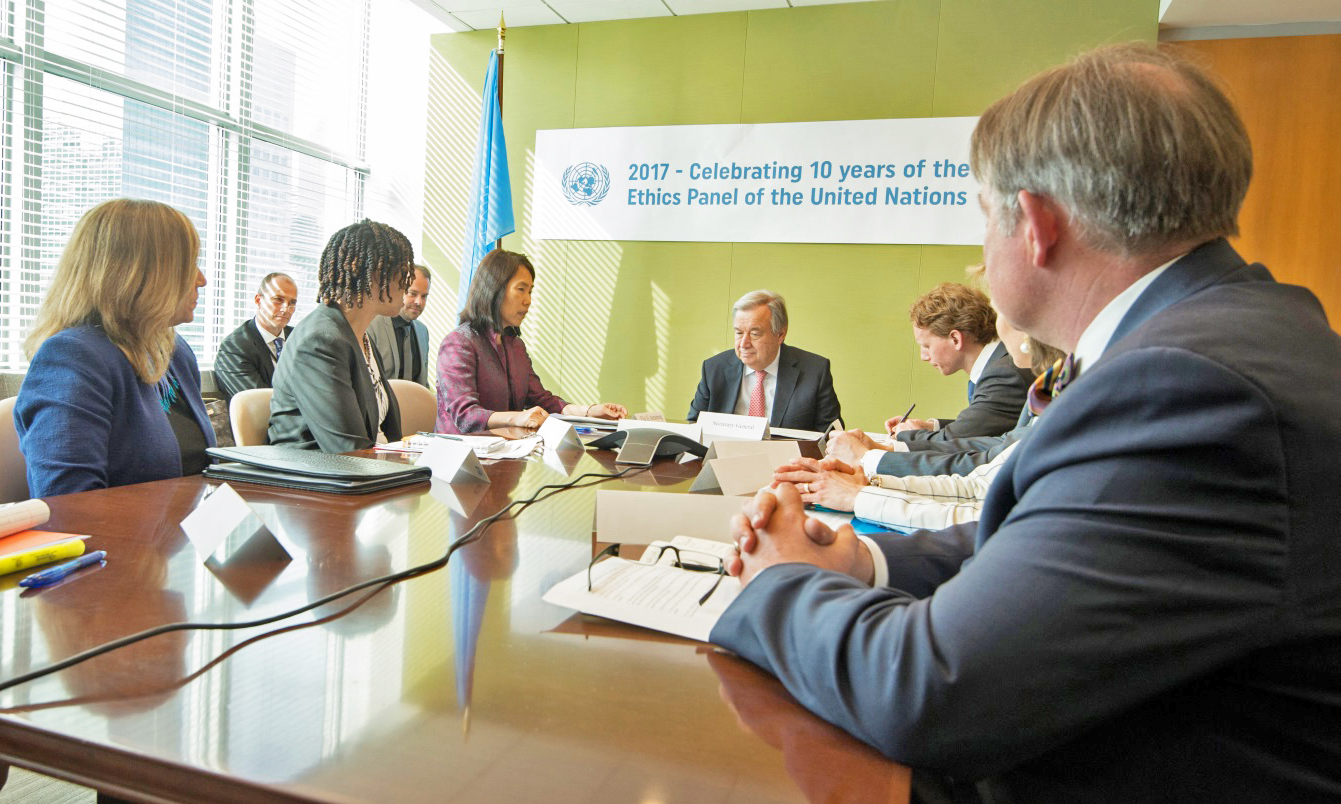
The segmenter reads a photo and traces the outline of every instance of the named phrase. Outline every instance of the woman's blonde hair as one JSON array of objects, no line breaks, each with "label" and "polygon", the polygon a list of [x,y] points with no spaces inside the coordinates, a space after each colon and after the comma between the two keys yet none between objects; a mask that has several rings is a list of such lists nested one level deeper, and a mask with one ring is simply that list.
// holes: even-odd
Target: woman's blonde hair
[{"label": "woman's blonde hair", "polygon": [[97,324],[128,359],[140,380],[152,385],[165,375],[175,347],[174,317],[197,280],[199,237],[193,223],[181,212],[165,204],[146,200],[116,199],[99,204],[84,214],[75,226],[25,344],[30,359],[46,339],[69,327]]}]

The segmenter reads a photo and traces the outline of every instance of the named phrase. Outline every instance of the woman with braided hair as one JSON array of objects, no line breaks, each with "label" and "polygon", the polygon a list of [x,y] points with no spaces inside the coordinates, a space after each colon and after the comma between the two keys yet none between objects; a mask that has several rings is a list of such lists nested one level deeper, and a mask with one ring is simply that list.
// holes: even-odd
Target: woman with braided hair
[{"label": "woman with braided hair", "polygon": [[270,443],[334,453],[370,448],[375,444],[402,438],[399,407],[366,332],[370,323],[378,315],[395,315],[402,305],[402,296],[412,280],[413,250],[407,238],[393,227],[367,220],[342,228],[329,241],[320,259],[318,307],[295,328],[276,364],[268,435]]}]

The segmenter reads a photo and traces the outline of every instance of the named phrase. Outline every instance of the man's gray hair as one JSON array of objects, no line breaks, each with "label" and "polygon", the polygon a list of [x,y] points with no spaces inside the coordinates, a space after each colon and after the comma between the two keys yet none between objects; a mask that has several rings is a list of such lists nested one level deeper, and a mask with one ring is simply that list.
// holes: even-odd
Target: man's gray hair
[{"label": "man's gray hair", "polygon": [[1154,252],[1189,240],[1204,241],[1237,233],[1237,217],[1252,174],[1251,148],[1246,130],[1228,98],[1204,71],[1165,48],[1132,44],[1103,47],[1037,76],[991,106],[980,119],[972,137],[971,162],[974,174],[985,186],[984,203],[996,205],[1001,233],[1012,234],[1019,220],[1018,194],[1021,190],[1050,197],[1067,210],[1090,246],[1128,256]]},{"label": "man's gray hair", "polygon": [[769,309],[773,334],[780,335],[787,330],[788,318],[784,297],[767,289],[761,289],[746,293],[736,301],[732,308],[733,317],[737,313],[754,309],[760,306],[765,306]]}]

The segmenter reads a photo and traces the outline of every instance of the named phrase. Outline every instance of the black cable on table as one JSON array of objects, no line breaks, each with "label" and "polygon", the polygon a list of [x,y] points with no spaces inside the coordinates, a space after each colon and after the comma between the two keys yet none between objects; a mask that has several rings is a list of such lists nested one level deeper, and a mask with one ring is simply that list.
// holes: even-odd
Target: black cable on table
[{"label": "black cable on table", "polygon": [[593,478],[598,482],[622,477],[635,471],[646,470],[647,466],[633,466],[619,472],[610,474],[587,472],[565,483],[543,485],[526,500],[512,500],[497,512],[482,520],[451,543],[441,557],[407,569],[363,581],[286,612],[255,620],[231,623],[205,623],[183,622],[158,626],[89,649],[57,662],[0,683],[0,692],[79,664],[104,654],[156,636],[179,631],[197,630],[204,631],[238,630],[271,624],[317,608],[359,591],[378,586],[368,597],[374,596],[393,584],[438,570],[447,565],[456,550],[478,539],[485,529],[517,506],[522,510],[535,503],[566,490],[595,484],[581,484],[582,479]]}]

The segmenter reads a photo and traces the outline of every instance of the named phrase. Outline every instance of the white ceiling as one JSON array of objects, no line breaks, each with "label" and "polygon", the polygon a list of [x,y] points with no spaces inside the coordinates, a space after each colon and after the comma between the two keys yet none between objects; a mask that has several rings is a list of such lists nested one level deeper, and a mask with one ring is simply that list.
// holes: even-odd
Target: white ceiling
[{"label": "white ceiling", "polygon": [[[843,2],[868,2],[872,0],[413,0],[455,32],[497,28],[500,14],[504,15],[508,27],[589,22],[595,21],[807,6]],[[1341,0],[1160,0],[1160,25],[1166,29],[1215,28],[1282,25],[1341,21]]]}]

